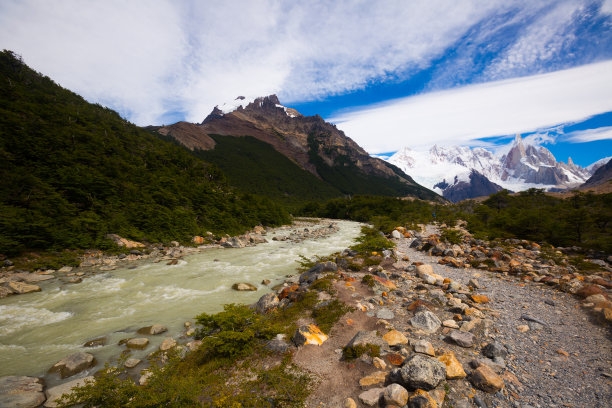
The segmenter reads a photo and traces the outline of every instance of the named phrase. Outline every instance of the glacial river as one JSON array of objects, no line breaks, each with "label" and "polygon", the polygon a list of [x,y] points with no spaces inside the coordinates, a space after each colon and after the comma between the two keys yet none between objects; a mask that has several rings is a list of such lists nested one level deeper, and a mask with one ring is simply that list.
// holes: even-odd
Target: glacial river
[{"label": "glacial river", "polygon": [[[184,321],[194,321],[194,317],[202,312],[213,313],[222,310],[222,305],[228,303],[253,303],[289,274],[295,274],[299,256],[327,255],[350,246],[359,234],[360,223],[337,220],[339,231],[327,237],[294,243],[287,241],[273,241],[271,237],[289,234],[290,230],[279,230],[266,236],[269,242],[252,247],[236,249],[211,249],[182,258],[177,265],[169,266],[164,262],[156,263],[143,261],[123,264],[121,268],[87,277],[80,284],[63,284],[57,279],[42,283],[42,292],[13,296],[0,300],[0,376],[9,375],[45,376],[48,369],[63,357],[79,351],[91,352],[99,363],[87,372],[92,373],[103,367],[104,363],[119,355],[126,346],[117,346],[119,340],[129,337],[142,337],[134,332],[141,327],[160,323],[170,330],[158,336],[147,336],[151,341],[146,349],[132,352],[132,357],[141,358],[158,349],[159,344],[167,337],[177,338],[184,329]],[[249,282],[258,286],[257,292],[238,292],[231,289],[232,283]],[[82,347],[87,340],[107,336],[107,345],[93,348]],[[265,278],[273,282],[267,286],[259,284]],[[47,385],[56,381],[48,377]],[[135,264],[136,269],[127,269]]]}]

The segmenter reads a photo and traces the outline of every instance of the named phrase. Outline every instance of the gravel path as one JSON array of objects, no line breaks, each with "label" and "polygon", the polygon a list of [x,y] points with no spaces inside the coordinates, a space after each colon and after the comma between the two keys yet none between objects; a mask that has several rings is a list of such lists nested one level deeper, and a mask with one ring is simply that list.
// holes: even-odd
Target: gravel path
[{"label": "gravel path", "polygon": [[[523,408],[534,407],[577,407],[612,408],[612,337],[610,329],[594,323],[573,296],[536,283],[524,283],[515,278],[471,268],[459,269],[437,264],[440,258],[409,248],[410,239],[396,240],[398,253],[409,256],[411,262],[421,262],[433,265],[435,273],[467,284],[470,279],[476,277],[482,287],[479,292],[490,297],[492,301],[489,306],[500,314],[495,323],[496,339],[507,346],[511,353],[507,360],[509,370],[513,372],[522,384],[508,384],[507,388],[517,396],[515,406]],[[527,324],[531,330],[521,333],[516,327]],[[436,232],[431,230],[426,233]]]}]

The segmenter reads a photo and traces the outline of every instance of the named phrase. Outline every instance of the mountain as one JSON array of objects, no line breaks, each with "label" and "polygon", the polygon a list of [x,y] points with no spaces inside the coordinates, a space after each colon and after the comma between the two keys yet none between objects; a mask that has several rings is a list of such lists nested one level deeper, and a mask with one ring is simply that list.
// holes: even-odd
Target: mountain
[{"label": "mountain", "polygon": [[10,255],[29,250],[50,250],[66,248],[103,248],[110,243],[104,239],[106,234],[114,233],[133,239],[155,242],[186,240],[209,231],[217,233],[239,233],[258,224],[272,225],[290,221],[288,214],[270,200],[236,193],[227,183],[218,168],[196,157],[174,142],[162,140],[158,135],[127,122],[114,111],[88,102],[27,67],[17,55],[4,50],[0,55],[0,204],[0,254]]},{"label": "mountain", "polygon": [[[159,133],[172,137],[201,157],[211,161],[227,172],[230,182],[249,192],[260,191],[272,197],[292,201],[319,200],[335,196],[358,194],[369,194],[393,196],[410,196],[431,200],[440,199],[436,194],[420,185],[396,166],[371,156],[356,143],[333,125],[325,121],[319,116],[303,116],[294,109],[283,106],[275,95],[253,98],[238,97],[235,101],[217,106],[199,125],[182,122],[160,128]],[[251,164],[243,165],[241,155],[235,154],[238,149]],[[218,154],[217,148],[234,154]],[[256,143],[252,139],[265,143]],[[227,148],[231,144],[233,150]]]},{"label": "mountain", "polygon": [[403,148],[388,159],[389,162],[414,175],[416,181],[437,192],[452,201],[456,201],[457,197],[472,198],[483,192],[490,194],[504,188],[513,191],[520,191],[532,188],[541,188],[554,191],[577,187],[589,178],[597,163],[585,168],[575,165],[569,157],[568,163],[558,162],[549,150],[542,146],[537,147],[524,143],[519,134],[504,150],[508,153],[497,155],[483,148],[472,148],[464,146],[440,147],[435,145],[425,152]]},{"label": "mountain", "polygon": [[612,159],[609,159],[605,165],[595,166],[596,170],[593,174],[584,184],[579,187],[582,189],[587,189],[592,188],[606,184],[612,183]]}]

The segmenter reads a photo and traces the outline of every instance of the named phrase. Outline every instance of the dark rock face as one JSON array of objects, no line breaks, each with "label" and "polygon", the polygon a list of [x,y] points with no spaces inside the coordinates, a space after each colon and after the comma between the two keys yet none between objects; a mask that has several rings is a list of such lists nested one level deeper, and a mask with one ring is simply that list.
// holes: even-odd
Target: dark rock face
[{"label": "dark rock face", "polygon": [[584,184],[579,187],[581,188],[586,188],[593,187],[604,184],[612,180],[612,159],[605,164],[605,165],[598,168],[595,172]]},{"label": "dark rock face", "polygon": [[451,185],[445,182],[438,183],[434,187],[442,189],[444,197],[453,202],[457,202],[465,199],[489,195],[500,191],[504,188],[488,180],[485,176],[474,170],[471,171],[469,183],[462,181],[456,182],[455,184]]}]

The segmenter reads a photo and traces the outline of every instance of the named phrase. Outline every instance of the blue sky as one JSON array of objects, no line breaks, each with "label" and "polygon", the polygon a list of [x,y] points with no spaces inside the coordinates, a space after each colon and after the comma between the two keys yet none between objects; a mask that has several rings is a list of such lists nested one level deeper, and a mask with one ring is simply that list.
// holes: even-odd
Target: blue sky
[{"label": "blue sky", "polygon": [[91,101],[111,107],[138,125],[165,124],[180,120],[199,122],[216,106],[239,96],[279,95],[281,102],[307,115],[318,114],[332,121],[373,155],[404,147],[425,148],[432,143],[483,146],[494,150],[520,132],[531,142],[545,145],[562,161],[570,155],[577,164],[586,165],[612,152],[612,0],[410,0],[285,2],[278,0],[236,0],[228,2],[149,0],[94,0],[84,3],[77,0],[5,0],[0,3],[0,47],[18,52],[29,65]]}]

